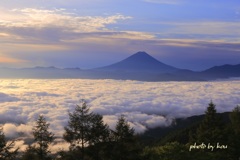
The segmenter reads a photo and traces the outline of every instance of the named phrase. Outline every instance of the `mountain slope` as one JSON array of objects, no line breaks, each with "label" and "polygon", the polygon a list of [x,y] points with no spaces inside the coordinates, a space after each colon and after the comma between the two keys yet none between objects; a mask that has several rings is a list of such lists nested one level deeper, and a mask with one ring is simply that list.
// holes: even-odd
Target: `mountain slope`
[{"label": "mountain slope", "polygon": [[99,68],[87,70],[83,70],[78,68],[68,68],[62,69],[54,67],[44,67],[24,68],[20,69],[8,68],[0,68],[0,78],[46,78],[44,79],[52,78],[56,79],[67,78],[96,79],[116,79],[127,80],[150,81],[204,81],[220,79],[224,79],[234,77],[240,77],[240,64],[236,65],[228,65],[216,66],[206,70],[199,72],[188,70],[179,69],[168,65],[161,62],[157,60],[148,54],[144,52],[138,52],[127,58],[117,63],[107,66]]},{"label": "mountain slope", "polygon": [[227,64],[225,65],[212,67],[212,68],[205,70],[199,73],[203,76],[207,76],[211,78],[223,78],[236,77],[240,77],[240,64],[235,65],[231,65]]},{"label": "mountain slope", "polygon": [[111,65],[99,68],[96,68],[96,70],[107,71],[119,71],[138,72],[151,72],[166,73],[175,71],[180,69],[178,69],[176,68],[165,64],[157,60],[145,52],[137,52],[131,56],[121,61]]}]

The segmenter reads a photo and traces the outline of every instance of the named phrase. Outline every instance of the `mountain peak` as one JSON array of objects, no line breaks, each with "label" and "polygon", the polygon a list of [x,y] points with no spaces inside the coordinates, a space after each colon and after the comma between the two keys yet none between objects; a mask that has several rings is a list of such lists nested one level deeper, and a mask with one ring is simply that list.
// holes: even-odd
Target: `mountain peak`
[{"label": "mountain peak", "polygon": [[144,51],[140,51],[134,54],[132,55],[145,56],[151,56],[149,54]]},{"label": "mountain peak", "polygon": [[141,58],[146,60],[146,58],[149,58],[157,60],[144,51],[140,51],[136,53],[127,58],[128,60],[128,58],[132,58],[136,59]]},{"label": "mountain peak", "polygon": [[111,65],[99,68],[97,68],[101,70],[120,71],[135,71],[140,72],[138,71],[153,72],[163,72],[161,73],[170,72],[177,70],[177,68],[167,65],[159,61],[147,53],[143,51],[140,51],[119,62]]}]

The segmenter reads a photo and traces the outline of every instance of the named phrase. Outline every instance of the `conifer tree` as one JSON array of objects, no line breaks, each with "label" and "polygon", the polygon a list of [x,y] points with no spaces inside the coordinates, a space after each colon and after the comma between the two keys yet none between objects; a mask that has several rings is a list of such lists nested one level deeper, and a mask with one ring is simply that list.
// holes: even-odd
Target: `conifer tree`
[{"label": "conifer tree", "polygon": [[119,118],[114,131],[112,131],[113,143],[112,150],[110,154],[110,158],[108,159],[123,160],[135,160],[139,159],[140,146],[137,142],[134,129],[130,127],[130,126],[124,116],[123,115]]},{"label": "conifer tree", "polygon": [[65,127],[65,132],[63,136],[66,141],[70,143],[70,150],[74,150],[80,148],[82,155],[82,159],[84,159],[85,150],[85,146],[88,145],[90,134],[91,123],[92,113],[90,113],[86,103],[87,102],[83,101],[82,100],[81,105],[77,105],[73,113],[69,113],[69,118],[68,125],[69,126]]},{"label": "conifer tree", "polygon": [[228,135],[230,136],[229,139],[229,144],[231,156],[234,158],[232,159],[239,159],[240,157],[240,146],[239,148],[240,144],[240,106],[236,106],[232,111],[229,116],[230,116],[231,124],[231,129],[232,133]]},{"label": "conifer tree", "polygon": [[95,114],[94,115],[92,118],[92,123],[91,132],[89,140],[88,154],[91,158],[95,160],[99,160],[103,159],[104,155],[106,155],[108,152],[107,145],[110,140],[109,137],[110,133],[108,125],[104,124],[102,115]]},{"label": "conifer tree", "polygon": [[107,124],[104,124],[103,119],[103,117],[101,115],[97,114],[93,114],[92,118],[91,121],[92,119],[92,124],[90,132],[91,132],[89,140],[89,144],[91,145],[95,145],[100,143],[105,142],[109,140],[108,137],[109,139],[109,128]]},{"label": "conifer tree", "polygon": [[234,130],[235,134],[240,135],[240,106],[236,106],[230,114],[230,118],[232,126]]},{"label": "conifer tree", "polygon": [[5,136],[3,132],[3,128],[1,126],[0,129],[0,160],[11,160],[15,158],[17,153],[18,149],[13,149],[14,147],[14,141],[8,142],[6,141]]},{"label": "conifer tree", "polygon": [[197,141],[199,142],[210,143],[214,143],[221,142],[222,136],[221,132],[222,124],[220,117],[217,114],[216,107],[215,109],[215,104],[211,101],[208,106],[206,111],[205,112],[205,116],[198,129],[197,130]]},{"label": "conifer tree", "polygon": [[38,156],[41,160],[45,159],[44,160],[48,158],[48,153],[50,152],[48,148],[50,143],[52,143],[54,138],[54,134],[53,133],[48,131],[49,127],[50,124],[46,122],[46,120],[43,115],[40,115],[37,120],[36,122],[36,126],[33,129],[34,141],[39,145],[35,147],[35,151],[36,151]]},{"label": "conifer tree", "polygon": [[116,141],[128,141],[128,139],[132,139],[134,135],[134,129],[130,127],[130,124],[129,126],[128,122],[122,114],[120,118],[119,118],[115,128],[114,135],[115,142]]},{"label": "conifer tree", "polygon": [[98,150],[96,146],[98,144],[104,142],[108,139],[109,135],[109,130],[107,125],[103,123],[103,120],[101,115],[95,114],[89,111],[89,108],[86,102],[87,101],[82,100],[81,105],[77,105],[73,113],[69,113],[69,118],[68,125],[69,126],[65,127],[65,132],[63,136],[66,141],[70,143],[70,151],[79,150],[80,150],[82,159],[84,159],[86,153],[86,147],[91,148],[94,150],[95,154],[98,154]]},{"label": "conifer tree", "polygon": [[29,145],[26,149],[22,156],[21,155],[21,160],[41,160],[41,159],[37,153],[37,149],[34,147]]}]

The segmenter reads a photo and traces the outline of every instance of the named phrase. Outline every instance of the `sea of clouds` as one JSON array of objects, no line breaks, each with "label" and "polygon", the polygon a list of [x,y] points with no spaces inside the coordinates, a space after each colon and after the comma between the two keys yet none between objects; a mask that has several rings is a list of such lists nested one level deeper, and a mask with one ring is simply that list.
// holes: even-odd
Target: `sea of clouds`
[{"label": "sea of clouds", "polygon": [[216,105],[217,112],[231,111],[235,107],[240,104],[240,80],[203,82],[146,82],[134,81],[112,80],[88,80],[74,79],[70,80],[58,79],[43,80],[33,79],[0,79],[0,123],[3,124],[3,129],[6,136],[10,138],[19,138],[16,144],[22,151],[27,147],[27,143],[32,135],[32,128],[36,120],[40,114],[44,115],[50,124],[51,131],[59,138],[56,141],[57,145],[52,146],[52,150],[65,149],[69,146],[60,139],[64,131],[63,127],[67,125],[68,119],[68,111],[72,112],[76,105],[79,104],[81,99],[85,99],[87,101],[91,111],[103,115],[105,122],[113,129],[117,120],[120,115],[125,115],[131,125],[137,133],[142,133],[148,129],[161,126],[169,126],[174,118],[180,118],[194,115],[203,114],[211,99]]}]

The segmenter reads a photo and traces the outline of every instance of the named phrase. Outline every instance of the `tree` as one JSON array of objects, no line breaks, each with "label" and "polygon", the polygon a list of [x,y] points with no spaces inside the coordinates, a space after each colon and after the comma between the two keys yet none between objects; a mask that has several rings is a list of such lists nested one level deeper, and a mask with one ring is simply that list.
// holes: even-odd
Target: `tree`
[{"label": "tree", "polygon": [[17,153],[18,149],[13,149],[14,147],[14,141],[8,142],[6,141],[5,136],[3,132],[3,128],[1,126],[0,129],[0,160],[11,160],[15,158]]},{"label": "tree", "polygon": [[[229,159],[225,157],[227,157],[228,148],[224,149],[220,149],[220,148],[216,146],[221,145],[228,145],[227,134],[223,121],[217,113],[216,107],[214,103],[211,101],[206,109],[204,118],[197,129],[196,134],[196,141],[194,141],[198,144],[204,144],[208,147],[199,150],[194,154],[198,154],[201,155],[196,157],[212,160],[225,159]],[[215,147],[212,151],[208,146],[209,145],[209,144]]]},{"label": "tree", "polygon": [[89,108],[86,102],[87,101],[82,100],[81,105],[77,105],[73,113],[69,113],[69,118],[68,125],[69,126],[65,127],[65,132],[63,136],[66,141],[70,143],[70,152],[71,150],[74,154],[74,150],[80,150],[82,159],[86,158],[85,154],[86,146],[87,148],[92,150],[87,151],[91,153],[91,157],[97,155],[98,157],[99,150],[96,146],[100,143],[104,142],[108,139],[109,135],[109,130],[107,125],[103,123],[103,120],[101,115],[95,114],[89,111]]},{"label": "tree", "polygon": [[235,134],[240,135],[240,106],[236,106],[230,114],[230,118],[232,126],[234,130]]},{"label": "tree", "polygon": [[36,126],[33,129],[34,141],[39,145],[36,147],[34,147],[37,153],[37,154],[41,160],[45,159],[49,159],[48,154],[50,151],[48,150],[49,144],[53,142],[54,136],[54,134],[53,133],[48,131],[49,127],[50,124],[46,122],[46,120],[43,115],[40,115],[37,120],[36,122]]},{"label": "tree", "polygon": [[128,122],[122,114],[120,118],[119,118],[115,128],[115,131],[113,131],[114,136],[114,140],[118,142],[121,141],[128,141],[128,140],[133,138],[134,136],[134,129],[130,127],[130,124],[129,126]]},{"label": "tree", "polygon": [[88,108],[86,102],[82,100],[81,105],[77,105],[73,113],[69,113],[69,118],[68,125],[69,126],[65,127],[65,132],[63,136],[66,141],[70,143],[70,150],[72,150],[80,148],[82,155],[82,159],[84,159],[84,149],[86,145],[88,145],[90,135],[91,121],[93,115],[90,113]]},{"label": "tree", "polygon": [[94,145],[105,142],[109,140],[109,128],[107,124],[104,124],[103,119],[103,117],[101,115],[97,114],[93,114],[92,118],[91,121],[92,119],[92,124],[90,129],[91,135],[90,133],[89,143],[90,145]]},{"label": "tree", "polygon": [[110,156],[109,159],[122,160],[135,160],[139,159],[139,155],[141,148],[141,146],[139,145],[135,135],[134,136],[135,133],[133,127],[132,129],[123,115],[119,118],[114,131],[112,131],[112,138],[113,138],[112,142],[111,153],[108,155]]},{"label": "tree", "polygon": [[33,147],[29,145],[27,149],[25,151],[21,158],[21,160],[41,160],[37,153],[36,148]]},{"label": "tree", "polygon": [[203,120],[200,124],[200,125],[197,129],[197,140],[199,143],[203,142],[207,144],[208,143],[214,143],[221,142],[223,137],[221,133],[222,125],[221,119],[220,118],[217,114],[217,112],[215,108],[215,104],[211,101],[208,106],[206,111],[205,112],[205,116]]},{"label": "tree", "polygon": [[95,114],[94,114],[92,118],[92,126],[90,130],[91,133],[90,134],[88,151],[88,155],[94,159],[97,160],[103,159],[102,158],[108,151],[107,147],[107,143],[110,141],[109,137],[110,133],[108,125],[103,123],[103,118],[101,115]]},{"label": "tree", "polygon": [[168,143],[163,146],[148,147],[144,148],[144,150],[142,154],[143,158],[143,159],[154,160],[159,160],[157,159],[166,160],[182,160],[191,159],[195,159],[197,157],[193,157],[191,158],[191,154],[188,150],[187,146],[184,145],[177,142],[170,142],[172,143]]},{"label": "tree", "polygon": [[229,134],[230,138],[229,136],[229,141],[230,153],[234,160],[235,159],[239,159],[240,155],[240,146],[239,148],[240,144],[240,106],[236,106],[232,111],[229,116],[231,123],[231,133]]}]

